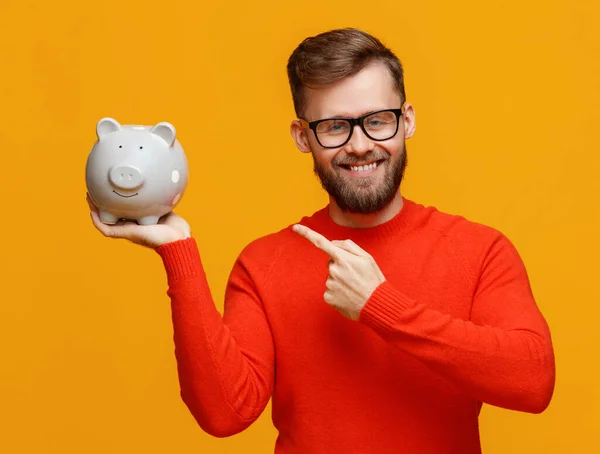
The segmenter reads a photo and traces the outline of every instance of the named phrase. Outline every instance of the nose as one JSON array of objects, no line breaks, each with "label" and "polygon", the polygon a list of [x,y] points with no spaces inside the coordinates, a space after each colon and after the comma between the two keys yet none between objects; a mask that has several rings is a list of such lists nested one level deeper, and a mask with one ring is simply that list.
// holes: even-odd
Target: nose
[{"label": "nose", "polygon": [[141,171],[135,167],[127,165],[123,166],[117,166],[112,169],[109,174],[109,178],[112,184],[121,189],[135,189],[141,186],[143,182],[143,177]]},{"label": "nose", "polygon": [[373,150],[374,148],[374,143],[365,135],[360,126],[356,125],[351,138],[348,144],[350,151],[356,154],[363,154]]}]

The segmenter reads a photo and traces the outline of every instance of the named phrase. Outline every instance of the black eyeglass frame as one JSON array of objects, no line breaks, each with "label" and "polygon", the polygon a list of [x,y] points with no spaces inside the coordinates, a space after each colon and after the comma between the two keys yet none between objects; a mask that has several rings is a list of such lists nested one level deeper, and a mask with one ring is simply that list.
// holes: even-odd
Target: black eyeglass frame
[{"label": "black eyeglass frame", "polygon": [[[308,128],[312,130],[318,143],[321,147],[330,149],[342,147],[348,143],[352,136],[355,126],[358,125],[366,136],[371,140],[380,142],[388,140],[392,138],[398,133],[400,118],[402,118],[403,112],[402,108],[397,109],[385,109],[368,113],[360,117],[353,118],[343,117],[326,118],[309,122],[303,119],[299,118],[300,122],[304,128]],[[330,121],[332,120],[343,120],[349,122],[351,127],[350,132],[346,140],[342,144],[334,146],[324,146],[319,139],[316,129],[319,124],[326,121]],[[368,117],[383,112],[393,112],[396,116],[396,128],[394,132],[391,136],[384,139],[377,139],[372,137],[366,130],[364,126],[364,120]]]}]

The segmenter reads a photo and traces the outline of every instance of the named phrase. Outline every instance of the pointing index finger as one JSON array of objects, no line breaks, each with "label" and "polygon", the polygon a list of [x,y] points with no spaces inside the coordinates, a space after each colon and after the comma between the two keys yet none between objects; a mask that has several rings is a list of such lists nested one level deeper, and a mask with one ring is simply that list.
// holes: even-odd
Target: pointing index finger
[{"label": "pointing index finger", "polygon": [[312,244],[326,253],[333,259],[337,259],[340,257],[342,250],[322,235],[305,226],[298,224],[293,226],[292,230],[297,233],[301,236],[309,240]]}]

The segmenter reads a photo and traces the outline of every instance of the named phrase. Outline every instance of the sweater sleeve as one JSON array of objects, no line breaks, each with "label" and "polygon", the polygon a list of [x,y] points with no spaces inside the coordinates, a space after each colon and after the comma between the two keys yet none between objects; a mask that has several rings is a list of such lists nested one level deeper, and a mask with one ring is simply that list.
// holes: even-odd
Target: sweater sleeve
[{"label": "sweater sleeve", "polygon": [[525,267],[515,248],[505,237],[501,236],[492,246],[485,257],[472,303],[470,320],[458,319],[432,309],[408,297],[387,280],[376,289],[361,312],[360,321],[375,330],[378,334],[396,347],[420,360],[474,399],[503,408],[539,414],[549,405],[555,386],[555,363],[550,331],[534,300]]},{"label": "sweater sleeve", "polygon": [[274,347],[270,330],[258,291],[242,253],[233,266],[226,289],[223,316],[217,311],[209,288],[195,240],[190,238],[161,246],[155,250],[161,256],[167,274],[168,286],[167,293],[171,301],[175,354],[182,399],[201,428],[206,432],[217,437],[231,436],[242,431],[249,426],[260,416],[272,394],[274,375]]}]

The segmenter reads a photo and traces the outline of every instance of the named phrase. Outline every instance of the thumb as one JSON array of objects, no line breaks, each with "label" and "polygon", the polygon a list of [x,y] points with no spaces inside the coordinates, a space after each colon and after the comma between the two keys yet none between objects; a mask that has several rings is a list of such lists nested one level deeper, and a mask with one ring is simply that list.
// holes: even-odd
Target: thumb
[{"label": "thumb", "polygon": [[104,236],[112,238],[121,238],[125,239],[132,240],[135,233],[135,227],[138,225],[129,221],[128,222],[120,221],[115,224],[111,225],[104,224],[100,219],[98,213],[93,210],[90,215],[95,226]]},{"label": "thumb", "polygon": [[361,256],[367,255],[369,254],[354,242],[351,240],[347,239],[345,240],[336,240],[332,241],[335,245],[344,250],[354,255]]},{"label": "thumb", "polygon": [[189,224],[184,218],[173,212],[171,212],[159,221],[159,224],[163,224],[167,226],[171,227],[183,233],[186,238],[191,237],[191,229]]}]

